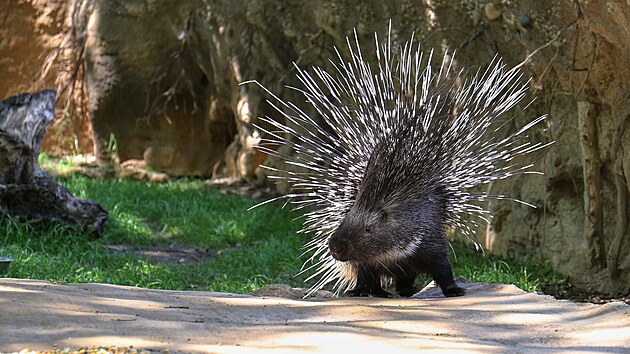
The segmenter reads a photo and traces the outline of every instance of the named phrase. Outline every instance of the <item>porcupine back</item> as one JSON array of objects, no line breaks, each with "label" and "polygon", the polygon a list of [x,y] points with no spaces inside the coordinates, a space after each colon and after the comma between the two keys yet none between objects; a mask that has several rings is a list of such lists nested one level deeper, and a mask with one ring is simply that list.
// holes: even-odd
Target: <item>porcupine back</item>
[{"label": "porcupine back", "polygon": [[[375,34],[377,67],[371,66],[363,58],[355,31],[354,47],[347,38],[350,57],[347,62],[337,50],[338,62],[332,62],[336,71],[332,74],[319,67],[312,68],[312,74],[295,65],[297,76],[303,87],[294,89],[300,92],[320,116],[323,125],[291,102],[284,102],[263,87],[280,105],[267,101],[287,120],[286,124],[269,117],[259,118],[274,128],[268,129],[258,128],[267,134],[258,147],[262,151],[283,160],[295,170],[280,170],[269,167],[270,177],[291,185],[292,193],[278,198],[286,198],[299,209],[308,207],[301,232],[312,234],[305,253],[310,255],[304,267],[317,269],[309,279],[317,279],[311,293],[333,281],[335,289],[349,289],[356,284],[356,275],[349,264],[335,260],[328,251],[328,241],[354,203],[375,204],[398,204],[420,197],[432,188],[440,187],[445,193],[447,214],[444,222],[472,240],[478,221],[487,222],[491,214],[477,203],[489,199],[510,199],[504,196],[473,192],[467,189],[517,174],[528,173],[532,165],[516,165],[512,159],[546,147],[544,143],[528,143],[525,132],[545,118],[541,116],[507,138],[488,137],[486,132],[500,124],[499,118],[525,97],[527,87],[518,68],[508,70],[497,56],[485,70],[467,76],[463,71],[452,73],[453,56],[446,52],[437,71],[431,69],[432,52],[427,55],[411,39],[394,52],[390,39],[381,46]],[[289,145],[295,154],[284,154],[277,151],[279,145]]]}]

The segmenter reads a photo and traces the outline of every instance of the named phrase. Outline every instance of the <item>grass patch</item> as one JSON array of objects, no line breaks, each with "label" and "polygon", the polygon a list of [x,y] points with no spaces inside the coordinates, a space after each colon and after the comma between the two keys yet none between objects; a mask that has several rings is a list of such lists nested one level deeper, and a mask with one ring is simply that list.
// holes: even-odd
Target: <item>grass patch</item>
[{"label": "grass patch", "polygon": [[[298,257],[306,237],[296,234],[301,224],[293,219],[296,215],[276,205],[266,205],[247,212],[255,201],[241,196],[221,194],[201,180],[180,180],[161,184],[123,179],[97,179],[73,175],[59,180],[76,195],[98,201],[110,214],[103,237],[94,241],[73,228],[56,224],[39,225],[15,224],[6,219],[0,221],[0,255],[15,258],[5,277],[44,279],[56,282],[100,282],[160,289],[190,289],[246,293],[272,283],[283,283],[295,286],[305,286],[303,280],[306,276],[295,277],[303,263]],[[535,264],[518,264],[494,258],[487,258],[463,245],[454,242],[453,266],[455,275],[474,281],[512,283],[527,291],[540,291],[542,280],[559,279],[549,268]],[[212,250],[213,256],[197,262],[180,264],[156,262],[132,253],[113,253],[107,250],[110,245],[123,245],[137,247],[180,245]]]},{"label": "grass patch", "polygon": [[[286,283],[297,286],[302,284],[302,279],[293,277],[302,264],[298,258],[303,240],[296,233],[298,227],[289,211],[273,206],[267,206],[247,211],[254,201],[235,195],[222,195],[199,180],[184,180],[160,184],[121,179],[100,180],[79,176],[73,176],[59,180],[76,195],[97,200],[110,214],[103,237],[94,241],[73,228],[56,224],[41,225],[15,224],[5,219],[0,224],[4,236],[0,241],[0,255],[16,258],[5,277],[45,279],[57,282],[100,282],[163,289],[189,289],[240,292],[248,292],[271,283]],[[107,246],[120,244],[136,246],[167,246],[173,244],[213,249],[215,256],[197,263],[187,264],[168,264],[153,262],[130,253],[119,254],[108,252]]]},{"label": "grass patch", "polygon": [[473,282],[480,282],[513,284],[526,291],[531,292],[539,292],[543,291],[544,285],[550,282],[558,282],[565,278],[554,272],[549,264],[545,262],[520,262],[512,260],[508,261],[497,257],[487,256],[475,251],[471,247],[460,242],[452,242],[451,258],[454,272],[457,277],[464,277]]},{"label": "grass patch", "polygon": [[143,182],[126,179],[116,179],[100,180],[77,176],[60,181],[78,196],[98,201],[110,214],[110,219],[106,225],[105,238],[108,242],[114,242],[137,245],[150,245],[176,242],[181,244],[218,249],[242,243],[250,243],[269,235],[295,233],[297,226],[292,223],[289,211],[274,207],[262,207],[247,211],[255,202],[242,196],[220,194],[201,180],[190,180],[184,179],[166,183]]}]

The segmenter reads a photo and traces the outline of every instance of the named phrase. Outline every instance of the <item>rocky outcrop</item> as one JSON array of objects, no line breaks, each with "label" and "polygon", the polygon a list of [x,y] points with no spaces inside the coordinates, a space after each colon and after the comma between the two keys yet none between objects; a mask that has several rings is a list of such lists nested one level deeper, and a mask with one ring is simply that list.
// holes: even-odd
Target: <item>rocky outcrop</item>
[{"label": "rocky outcrop", "polygon": [[[626,293],[630,290],[630,234],[628,230],[628,178],[630,172],[630,71],[630,7],[623,1],[580,1],[573,3],[555,4],[544,12],[532,12],[535,26],[528,30],[530,41],[539,46],[550,43],[548,47],[532,56],[528,69],[533,78],[532,89],[538,98],[529,114],[549,114],[547,135],[556,141],[539,163],[545,177],[524,177],[512,184],[505,182],[496,187],[537,205],[538,209],[509,205],[495,205],[496,216],[487,234],[488,245],[492,252],[511,257],[535,256],[550,262],[555,268],[570,276],[575,285],[595,291]],[[535,50],[520,38],[515,46]],[[549,28],[548,35],[537,29]],[[536,33],[543,35],[541,39],[537,39]]]},{"label": "rocky outcrop", "polygon": [[[270,115],[281,119],[266,100],[271,98],[254,85],[238,85],[245,80],[257,80],[283,98],[317,116],[288,85],[299,85],[293,77],[292,61],[304,67],[315,65],[331,68],[327,59],[334,55],[333,45],[345,56],[345,38],[354,28],[365,52],[373,52],[375,31],[386,35],[388,20],[392,19],[392,40],[399,44],[412,34],[426,48],[436,50],[439,58],[445,49],[459,51],[454,64],[460,68],[485,66],[497,52],[511,66],[524,62],[523,70],[530,80],[532,96],[537,98],[522,115],[524,105],[515,110],[514,129],[542,114],[548,114],[547,127],[536,132],[535,140],[557,141],[535,164],[546,176],[528,175],[492,185],[492,189],[538,205],[537,209],[503,201],[492,204],[495,216],[491,226],[480,231],[487,250],[505,256],[547,259],[579,286],[607,292],[629,292],[630,280],[630,235],[628,229],[628,177],[630,173],[630,26],[630,7],[624,0],[596,0],[543,2],[531,0],[511,1],[434,0],[430,1],[324,1],[200,0],[166,1],[125,0],[104,2],[81,0],[86,29],[84,60],[88,111],[94,131],[98,156],[105,161],[114,153],[121,161],[136,160],[150,167],[174,175],[225,175],[248,181],[264,181],[264,171],[258,168],[262,161],[273,166],[283,162],[269,159],[252,148],[261,137],[254,126],[259,116]],[[37,1],[16,1],[12,3],[41,7]]]}]

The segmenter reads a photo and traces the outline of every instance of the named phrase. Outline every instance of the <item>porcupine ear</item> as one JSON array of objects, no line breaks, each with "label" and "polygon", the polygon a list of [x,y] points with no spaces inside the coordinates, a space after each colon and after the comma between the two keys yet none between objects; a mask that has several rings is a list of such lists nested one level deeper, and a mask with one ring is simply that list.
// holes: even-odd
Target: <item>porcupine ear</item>
[{"label": "porcupine ear", "polygon": [[383,223],[388,221],[389,215],[386,209],[382,208],[380,208],[378,214],[379,218],[378,219],[379,222]]}]

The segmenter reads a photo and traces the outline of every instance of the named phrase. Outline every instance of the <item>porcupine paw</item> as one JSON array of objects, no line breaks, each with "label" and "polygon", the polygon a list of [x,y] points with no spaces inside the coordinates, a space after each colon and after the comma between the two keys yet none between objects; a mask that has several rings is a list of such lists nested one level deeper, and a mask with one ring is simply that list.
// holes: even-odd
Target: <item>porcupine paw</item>
[{"label": "porcupine paw", "polygon": [[350,297],[371,297],[388,298],[393,296],[389,293],[381,288],[370,288],[365,286],[362,286],[346,291],[346,295]]},{"label": "porcupine paw", "polygon": [[410,297],[414,295],[419,292],[419,289],[413,286],[409,287],[400,289],[397,289],[398,293],[401,297]]},{"label": "porcupine paw", "polygon": [[442,288],[442,291],[446,298],[447,297],[454,297],[461,296],[465,295],[466,291],[465,289],[453,283],[449,285],[444,288]]}]

